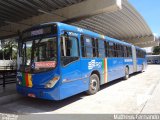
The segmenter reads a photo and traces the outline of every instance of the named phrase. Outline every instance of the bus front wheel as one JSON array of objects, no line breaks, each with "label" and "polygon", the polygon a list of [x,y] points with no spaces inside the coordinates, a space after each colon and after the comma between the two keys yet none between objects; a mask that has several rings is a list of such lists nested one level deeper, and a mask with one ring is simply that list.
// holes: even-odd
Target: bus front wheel
[{"label": "bus front wheel", "polygon": [[99,81],[99,77],[95,74],[92,74],[90,77],[89,90],[88,89],[87,94],[92,95],[98,92],[98,91],[100,87]]},{"label": "bus front wheel", "polygon": [[126,81],[129,77],[129,68],[127,66],[125,69],[125,74],[124,78]]}]

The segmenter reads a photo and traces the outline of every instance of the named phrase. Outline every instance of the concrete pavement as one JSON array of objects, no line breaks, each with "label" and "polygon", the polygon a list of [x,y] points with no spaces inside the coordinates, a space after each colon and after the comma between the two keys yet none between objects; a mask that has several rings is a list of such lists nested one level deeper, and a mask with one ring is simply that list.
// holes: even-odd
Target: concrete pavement
[{"label": "concrete pavement", "polygon": [[101,89],[97,94],[89,96],[83,93],[74,96],[59,102],[53,101],[49,101],[43,100],[24,97],[18,99],[5,104],[1,105],[0,109],[0,113],[15,113],[20,114],[24,113],[33,114],[84,114],[109,114],[126,113],[133,114],[156,113],[160,113],[160,106],[159,108],[160,100],[160,95],[159,97],[160,89],[160,65],[149,65],[146,71],[146,72],[134,74],[127,80],[126,81],[122,80],[117,80],[102,86],[101,85]]}]

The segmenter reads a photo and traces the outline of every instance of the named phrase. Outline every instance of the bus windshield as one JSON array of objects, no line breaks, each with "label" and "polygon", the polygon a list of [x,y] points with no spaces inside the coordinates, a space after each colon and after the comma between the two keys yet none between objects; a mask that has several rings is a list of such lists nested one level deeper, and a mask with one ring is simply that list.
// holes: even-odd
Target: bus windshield
[{"label": "bus windshield", "polygon": [[40,72],[52,69],[56,67],[57,59],[57,42],[56,37],[52,37],[54,38],[44,38],[35,40],[27,41],[23,42],[21,50],[22,55],[22,64],[20,66],[20,70],[26,72]]}]

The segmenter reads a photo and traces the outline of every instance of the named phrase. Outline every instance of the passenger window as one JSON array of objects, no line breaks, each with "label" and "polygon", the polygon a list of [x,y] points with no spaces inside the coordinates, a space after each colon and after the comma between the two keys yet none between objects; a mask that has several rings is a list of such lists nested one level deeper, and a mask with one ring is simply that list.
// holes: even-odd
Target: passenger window
[{"label": "passenger window", "polygon": [[109,57],[114,57],[114,46],[113,42],[109,42]]},{"label": "passenger window", "polygon": [[105,56],[105,47],[104,40],[98,39],[93,38],[85,36],[81,36],[81,45],[82,53],[82,57],[89,57],[87,58],[97,57],[104,58]]},{"label": "passenger window", "polygon": [[97,39],[92,39],[92,43],[93,51],[93,57],[98,57],[98,43]]},{"label": "passenger window", "polygon": [[88,47],[86,47],[86,56],[90,58],[93,57],[93,52],[92,48]]},{"label": "passenger window", "polygon": [[124,46],[124,57],[128,57],[128,51],[127,46]]},{"label": "passenger window", "polygon": [[104,58],[105,57],[105,53],[104,42],[103,40],[98,40],[98,54],[99,52],[98,57]]},{"label": "passenger window", "polygon": [[68,37],[62,36],[61,39],[61,64],[65,66],[66,65],[74,61],[79,59],[79,55],[78,44],[78,39],[75,37]]},{"label": "passenger window", "polygon": [[92,39],[89,37],[85,36],[81,36],[81,41],[82,53],[82,57],[89,57],[89,58],[93,57],[93,46],[92,48],[93,43]]},{"label": "passenger window", "polygon": [[109,43],[105,41],[104,43],[105,45],[105,56],[108,57],[109,56],[108,53],[109,55],[108,49],[109,51]]}]

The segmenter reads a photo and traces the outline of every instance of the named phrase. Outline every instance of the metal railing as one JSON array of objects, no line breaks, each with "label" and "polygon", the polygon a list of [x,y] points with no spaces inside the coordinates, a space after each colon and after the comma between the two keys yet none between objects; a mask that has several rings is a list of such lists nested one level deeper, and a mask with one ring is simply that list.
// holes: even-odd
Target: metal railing
[{"label": "metal railing", "polygon": [[14,66],[0,66],[0,86],[1,84],[4,88],[6,85],[7,84],[9,84],[17,82],[16,81],[16,67]]}]

